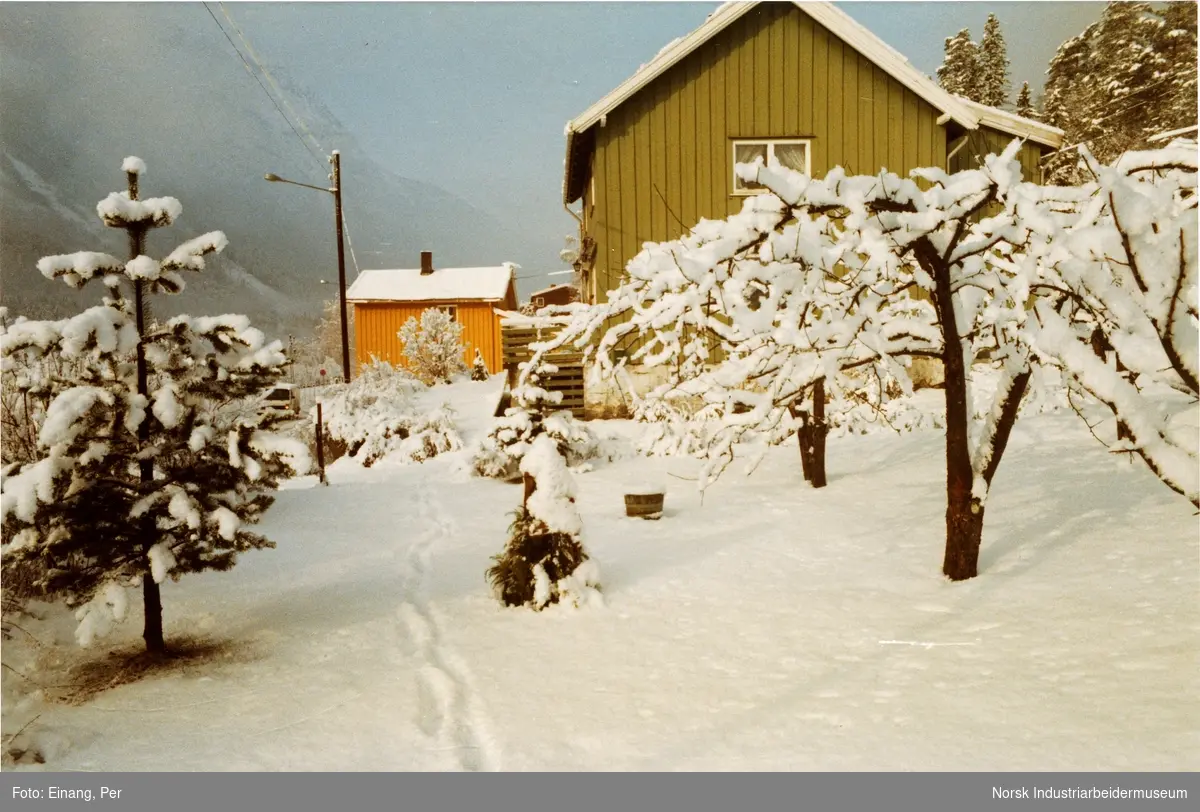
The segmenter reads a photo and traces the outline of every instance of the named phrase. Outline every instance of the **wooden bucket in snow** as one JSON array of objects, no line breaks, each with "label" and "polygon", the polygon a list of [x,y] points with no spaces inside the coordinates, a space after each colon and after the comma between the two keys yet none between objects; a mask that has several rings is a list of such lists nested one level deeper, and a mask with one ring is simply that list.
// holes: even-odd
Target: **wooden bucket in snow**
[{"label": "wooden bucket in snow", "polygon": [[662,516],[664,503],[664,495],[663,491],[643,493],[626,493],[624,497],[627,516],[657,520]]}]

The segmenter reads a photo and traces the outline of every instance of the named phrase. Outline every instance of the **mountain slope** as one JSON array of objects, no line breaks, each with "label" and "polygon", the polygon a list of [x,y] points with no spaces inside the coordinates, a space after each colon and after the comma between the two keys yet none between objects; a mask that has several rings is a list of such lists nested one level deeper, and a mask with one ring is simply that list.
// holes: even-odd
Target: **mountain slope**
[{"label": "mountain slope", "polygon": [[[0,301],[15,312],[59,316],[95,299],[95,293],[78,294],[42,278],[33,267],[42,255],[94,249],[124,254],[120,235],[102,226],[93,209],[97,201],[125,185],[119,164],[126,155],[138,155],[148,164],[142,195],[179,197],[185,212],[175,226],[150,236],[148,252],[159,257],[184,240],[214,228],[227,232],[231,246],[202,274],[189,277],[184,295],[155,303],[157,312],[245,312],[269,331],[302,333],[318,321],[321,301],[336,294],[318,281],[337,279],[332,196],[262,180],[267,171],[320,187],[328,170],[321,151],[297,137],[198,4],[5,5],[0,10]],[[499,223],[468,202],[437,187],[395,175],[364,154],[332,114],[313,95],[273,68],[292,106],[322,146],[342,151],[348,275],[353,280],[355,258],[361,267],[413,266],[421,249],[433,249],[440,265],[503,262],[513,243]]]}]

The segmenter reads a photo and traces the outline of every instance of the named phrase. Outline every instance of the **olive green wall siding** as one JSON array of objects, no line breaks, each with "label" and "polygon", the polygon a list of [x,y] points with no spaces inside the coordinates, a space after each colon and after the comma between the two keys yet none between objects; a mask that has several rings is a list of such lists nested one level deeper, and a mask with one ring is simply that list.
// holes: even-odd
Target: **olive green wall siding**
[{"label": "olive green wall siding", "polygon": [[676,239],[702,218],[724,218],[740,210],[746,198],[732,194],[732,140],[738,138],[812,138],[812,172],[818,176],[839,165],[852,173],[874,173],[883,168],[902,174],[920,166],[945,166],[946,129],[936,124],[939,112],[791,4],[762,4],[743,16],[608,115],[604,126],[596,125],[592,168],[594,183],[584,186],[585,232],[597,242],[591,294],[599,301],[618,284],[625,266],[645,242]]},{"label": "olive green wall siding", "polygon": [[[979,166],[983,157],[992,154],[1000,154],[1014,140],[1014,136],[981,126],[978,130],[968,133],[968,143],[954,155],[950,162],[950,172],[962,171]],[[1037,183],[1042,181],[1040,160],[1050,149],[1033,142],[1026,141],[1022,146],[1019,156],[1024,180]]]}]

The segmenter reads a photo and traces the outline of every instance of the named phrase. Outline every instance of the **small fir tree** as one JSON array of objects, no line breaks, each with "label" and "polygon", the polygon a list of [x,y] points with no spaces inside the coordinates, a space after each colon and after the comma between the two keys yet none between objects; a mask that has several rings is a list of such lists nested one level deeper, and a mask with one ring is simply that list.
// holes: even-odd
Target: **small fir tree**
[{"label": "small fir tree", "polygon": [[270,342],[242,316],[178,317],[153,325],[147,316],[149,294],[181,292],[183,271],[202,271],[206,255],[224,249],[226,237],[214,231],[183,243],[160,262],[144,254],[148,231],[172,224],[183,208],[174,197],[139,199],[139,180],[146,167],[137,157],[123,162],[129,190],[109,195],[96,209],[106,225],[127,232],[131,259],[126,263],[109,254],[88,252],[46,257],[37,264],[44,276],[78,287],[100,278],[107,291],[101,304],[60,322],[18,320],[0,330],[0,352],[5,370],[23,370],[10,385],[47,403],[37,438],[37,459],[5,466],[0,484],[0,518],[4,530],[3,573],[34,563],[41,574],[40,588],[48,595],[84,604],[78,635],[82,644],[124,615],[125,587],[141,582],[145,609],[144,639],[149,652],[164,652],[160,582],[184,573],[232,568],[239,552],[275,545],[249,529],[270,505],[276,477],[286,466],[301,472],[309,467],[306,447],[271,432],[272,416],[226,425],[218,419],[218,407],[232,399],[251,399],[281,378],[287,361],[279,341]]},{"label": "small fir tree", "polygon": [[556,396],[537,385],[539,376],[551,371],[545,362],[536,362],[527,368],[512,395],[517,408],[509,409],[508,418],[515,418],[519,413],[528,417],[518,464],[524,485],[523,503],[515,512],[506,549],[493,559],[493,566],[485,573],[497,597],[507,606],[528,606],[539,610],[554,602],[569,601],[578,606],[598,598],[599,573],[595,562],[590,560],[580,540],[582,523],[575,505],[575,484],[568,470],[565,450],[546,424],[563,415],[544,414],[555,406]]},{"label": "small fir tree", "polygon": [[1032,103],[1030,87],[1027,81],[1023,82],[1016,101],[1016,110],[1017,115],[1027,118],[1038,118],[1037,113]]},{"label": "small fir tree", "polygon": [[398,333],[410,371],[426,385],[450,382],[453,377],[469,371],[463,358],[462,335],[463,327],[447,312],[434,306],[423,311],[419,320],[412,316],[402,326]]},{"label": "small fir tree", "polygon": [[954,36],[945,40],[945,55],[943,63],[937,70],[937,76],[940,84],[947,92],[973,99],[978,96],[978,46],[971,40],[969,29],[963,29]]},{"label": "small fir tree", "polygon": [[1000,27],[1000,23],[994,14],[989,14],[981,41],[977,58],[977,73],[976,96],[972,97],[977,102],[994,107],[1001,107],[1008,103],[1009,81],[1009,62],[1006,52],[1006,45]]},{"label": "small fir tree", "polygon": [[490,377],[490,373],[479,349],[476,348],[475,354],[471,371],[471,379],[474,381],[487,381]]}]

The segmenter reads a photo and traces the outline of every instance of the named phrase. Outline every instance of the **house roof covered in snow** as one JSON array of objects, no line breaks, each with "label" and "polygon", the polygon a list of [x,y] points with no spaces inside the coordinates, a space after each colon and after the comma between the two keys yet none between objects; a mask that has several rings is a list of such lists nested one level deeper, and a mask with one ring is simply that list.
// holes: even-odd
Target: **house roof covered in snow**
[{"label": "house roof covered in snow", "polygon": [[530,299],[563,289],[573,289],[576,287],[571,283],[559,283],[531,293],[529,297]]},{"label": "house roof covered in snow", "polygon": [[347,301],[358,302],[381,301],[499,301],[504,299],[514,277],[514,267],[510,262],[499,266],[460,268],[440,268],[422,275],[420,268],[370,270],[362,271],[346,292]]},{"label": "house roof covered in snow", "polygon": [[1064,132],[1060,129],[1039,121],[1020,116],[1010,112],[978,103],[961,96],[954,97],[973,111],[983,125],[1002,132],[1023,138],[1058,149],[1063,145]]}]

